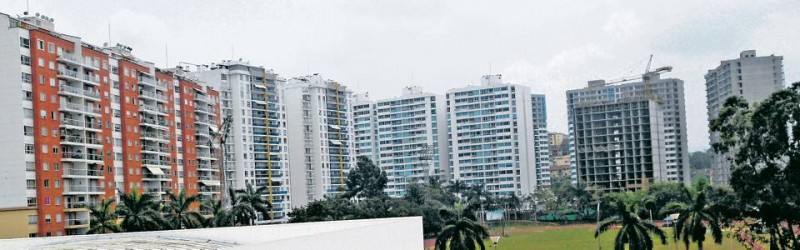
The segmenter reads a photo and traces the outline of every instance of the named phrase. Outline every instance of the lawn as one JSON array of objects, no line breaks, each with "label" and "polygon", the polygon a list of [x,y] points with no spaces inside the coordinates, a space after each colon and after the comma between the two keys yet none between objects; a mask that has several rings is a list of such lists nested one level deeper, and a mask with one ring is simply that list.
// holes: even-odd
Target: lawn
[{"label": "lawn", "polygon": [[[558,249],[573,250],[594,249],[598,249],[598,241],[594,237],[594,225],[588,224],[578,225],[557,226],[547,225],[521,226],[511,226],[505,230],[512,233],[509,236],[501,238],[497,248],[505,250],[514,249]],[[704,245],[704,249],[711,250],[723,250],[746,249],[733,239],[725,237],[722,245],[714,244],[711,240],[707,240]],[[603,249],[613,249],[613,240],[616,234],[617,230],[611,230],[600,236],[600,243]],[[672,250],[672,249],[684,249],[682,243],[678,243],[678,248],[674,244],[668,237],[668,245],[662,245],[658,244],[654,249]],[[491,241],[487,241],[487,249],[494,249]],[[671,237],[672,229],[666,228],[664,231]],[[492,234],[499,234],[499,229],[492,228]],[[690,249],[698,249],[694,244]],[[712,238],[709,234],[707,238]]]}]

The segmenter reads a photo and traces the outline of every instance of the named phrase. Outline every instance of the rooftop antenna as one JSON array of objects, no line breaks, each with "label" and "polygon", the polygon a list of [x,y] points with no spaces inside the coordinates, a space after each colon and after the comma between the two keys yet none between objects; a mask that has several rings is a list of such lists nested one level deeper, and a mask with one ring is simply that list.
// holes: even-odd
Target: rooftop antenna
[{"label": "rooftop antenna", "polygon": [[167,67],[167,69],[170,65],[169,61],[168,46],[169,45],[165,44],[165,57],[166,63],[165,67]]},{"label": "rooftop antenna", "polygon": [[112,43],[111,38],[111,22],[109,19],[108,24],[108,41],[110,45]]},{"label": "rooftop antenna", "polygon": [[27,17],[28,13],[30,13],[30,9],[29,0],[26,0],[26,9],[25,14]]}]

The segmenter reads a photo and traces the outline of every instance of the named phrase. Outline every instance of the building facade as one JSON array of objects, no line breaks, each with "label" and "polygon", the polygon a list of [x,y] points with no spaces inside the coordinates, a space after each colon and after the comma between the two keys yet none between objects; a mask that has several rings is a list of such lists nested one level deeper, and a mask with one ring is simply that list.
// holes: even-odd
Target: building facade
[{"label": "building facade", "polygon": [[370,158],[378,166],[387,173],[388,180],[385,192],[392,197],[403,197],[409,184],[425,181],[428,177],[442,177],[442,168],[447,162],[443,162],[440,132],[443,132],[444,107],[434,94],[423,92],[420,86],[404,87],[402,96],[370,102],[360,95],[356,99],[356,103],[353,109],[356,129],[357,147],[358,155]]},{"label": "building facade", "polygon": [[285,111],[281,97],[281,89],[286,81],[269,69],[250,65],[249,62],[228,60],[216,64],[196,66],[196,71],[182,73],[188,76],[194,77],[220,91],[221,99],[221,113],[223,117],[230,117],[230,128],[225,141],[225,178],[226,186],[244,190],[249,184],[255,188],[267,186],[264,197],[273,204],[271,215],[259,217],[259,222],[274,221],[286,221],[288,212],[291,207],[287,137]]},{"label": "building facade", "polygon": [[[131,55],[130,48],[122,45],[100,47],[82,41],[77,37],[55,32],[52,19],[43,16],[15,18],[0,13],[0,23],[8,24],[8,28],[0,31],[0,77],[6,97],[0,99],[0,105],[6,109],[6,115],[0,125],[3,147],[24,149],[20,154],[4,154],[0,171],[3,179],[0,183],[0,218],[14,217],[13,222],[25,221],[28,226],[14,228],[12,235],[46,236],[84,234],[89,228],[89,207],[104,200],[117,197],[122,192],[148,192],[163,200],[167,191],[187,190],[190,194],[200,193],[197,177],[214,179],[213,174],[198,170],[195,159],[186,152],[202,153],[206,162],[213,165],[219,159],[211,148],[202,149],[190,144],[199,136],[194,123],[181,123],[180,110],[188,110],[189,105],[176,101],[185,96],[174,90],[181,86],[179,78]],[[203,104],[212,110],[218,106],[217,92],[207,88],[196,88],[209,99]],[[217,114],[209,113],[204,118],[211,119]],[[215,191],[204,195],[215,196]],[[179,125],[192,127],[181,129]]]},{"label": "building facade", "polygon": [[[615,148],[620,144],[617,140],[624,140],[624,146],[628,148],[628,142],[633,143],[631,147],[623,150],[646,151],[640,155],[660,156],[660,152],[651,150],[660,147],[654,140],[663,139],[665,174],[651,177],[648,183],[657,180],[677,182],[689,185],[691,180],[689,171],[684,91],[682,80],[673,78],[661,79],[658,73],[650,73],[645,76],[649,78],[650,87],[645,87],[644,82],[637,82],[608,85],[603,80],[591,81],[586,88],[567,91],[569,130],[571,168],[577,181],[585,181],[590,185],[595,184],[584,174],[589,174],[594,165],[591,165],[594,158],[590,147],[606,149],[607,158],[609,162],[620,160],[625,164],[629,163],[626,158],[630,153]],[[599,117],[608,117],[602,120],[592,117],[576,120],[580,115],[576,111],[583,113],[597,112],[592,109],[609,110],[605,113],[592,114]],[[650,121],[650,132],[642,132],[647,125],[644,120],[660,117],[664,120],[659,122]],[[628,114],[639,116],[635,121],[627,118],[623,119],[617,116]],[[591,138],[586,142],[577,141],[585,136],[598,136],[597,141]],[[633,112],[635,106],[649,111]],[[638,170],[640,162],[648,162],[644,161],[632,161]],[[596,124],[602,127],[596,131],[590,131]],[[638,137],[634,134],[628,135],[627,133],[642,133]],[[632,185],[630,189],[638,189],[637,185]],[[622,133],[622,137],[612,133]],[[651,166],[643,166],[645,170]],[[640,127],[638,131],[633,127]],[[585,130],[585,134],[578,133]],[[651,145],[649,150],[646,145]]]},{"label": "building facade", "polygon": [[551,159],[547,126],[547,122],[546,99],[545,95],[539,94],[531,94],[532,118],[532,122],[534,137],[534,149],[535,165],[537,184],[537,188],[550,186],[550,173]]},{"label": "building facade", "polygon": [[[707,113],[709,122],[717,116],[722,108],[726,99],[733,96],[742,96],[748,103],[752,104],[762,101],[774,92],[783,89],[785,84],[783,68],[783,57],[774,55],[757,57],[755,49],[740,52],[740,58],[722,61],[719,66],[707,72],[705,76],[706,83]],[[712,183],[719,185],[728,185],[731,171],[730,154],[714,154],[710,174]],[[719,141],[719,134],[709,131],[711,145]]]},{"label": "building facade", "polygon": [[534,117],[531,102],[532,98],[528,87],[504,83],[501,75],[488,75],[483,77],[480,85],[454,89],[446,93],[446,122],[448,130],[448,146],[450,179],[462,180],[469,185],[483,185],[486,191],[498,195],[510,195],[514,193],[520,195],[532,193],[537,188],[537,163],[534,127]]},{"label": "building facade", "polygon": [[301,207],[312,201],[322,199],[327,195],[340,194],[346,189],[345,179],[350,170],[356,166],[356,159],[355,140],[352,109],[353,101],[352,91],[335,81],[323,79],[319,74],[291,78],[284,87],[282,92],[286,110],[286,123],[288,138],[289,165],[291,166],[290,178],[291,188],[291,207]]}]

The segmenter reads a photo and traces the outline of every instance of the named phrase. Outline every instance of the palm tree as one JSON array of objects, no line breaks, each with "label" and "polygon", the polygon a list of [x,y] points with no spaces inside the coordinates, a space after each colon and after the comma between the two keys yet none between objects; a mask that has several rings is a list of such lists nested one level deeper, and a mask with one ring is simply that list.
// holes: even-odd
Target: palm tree
[{"label": "palm tree", "polygon": [[198,218],[201,226],[206,228],[215,227],[225,227],[233,225],[233,219],[231,213],[223,207],[223,203],[221,199],[219,200],[209,199],[205,199],[201,204],[201,210],[208,212],[212,215],[205,217],[202,216]]},{"label": "palm tree", "polygon": [[235,209],[239,212],[238,214],[243,216],[248,219],[248,225],[254,225],[258,217],[259,212],[263,214],[265,218],[270,217],[271,220],[270,212],[272,208],[272,204],[261,196],[267,188],[267,186],[263,186],[255,189],[251,184],[247,184],[246,189],[236,191],[237,197],[236,197],[238,209]]},{"label": "palm tree", "polygon": [[486,229],[481,225],[475,222],[476,219],[471,210],[468,209],[459,202],[456,202],[454,210],[444,209],[440,209],[440,215],[445,221],[445,225],[438,234],[436,240],[436,250],[469,250],[476,249],[475,245],[477,244],[481,250],[485,249],[484,241],[489,235]]},{"label": "palm tree", "polygon": [[458,197],[459,199],[463,199],[463,193],[469,188],[465,182],[461,180],[457,179],[453,181],[447,186],[448,191],[451,193],[455,193]]},{"label": "palm tree", "polygon": [[599,235],[607,231],[612,225],[620,225],[621,227],[615,238],[614,245],[614,250],[624,250],[627,243],[630,250],[649,250],[653,249],[653,242],[650,234],[654,234],[660,238],[662,245],[666,243],[666,237],[663,231],[650,222],[639,218],[632,206],[626,206],[624,202],[618,200],[617,205],[619,214],[608,218],[600,223],[597,228],[595,234],[596,239]]},{"label": "palm tree", "polygon": [[196,211],[190,210],[192,205],[200,200],[199,195],[187,195],[185,189],[182,189],[178,194],[174,193],[170,190],[165,191],[169,200],[164,207],[164,211],[166,215],[166,219],[169,223],[169,227],[173,229],[180,229],[197,227],[199,217],[203,217]]},{"label": "palm tree", "polygon": [[674,202],[667,205],[667,211],[680,213],[675,223],[676,230],[674,236],[676,241],[682,237],[685,246],[688,250],[690,242],[696,242],[699,250],[703,250],[703,243],[705,240],[706,229],[710,229],[715,243],[720,245],[722,241],[722,232],[716,215],[707,203],[705,191],[699,191],[695,194],[689,194],[694,198],[690,204]]},{"label": "palm tree", "polygon": [[117,222],[117,217],[114,212],[112,208],[114,201],[113,199],[108,199],[103,201],[97,206],[93,206],[89,207],[91,219],[90,224],[90,228],[87,234],[100,234],[117,232],[121,232],[122,230]]},{"label": "palm tree", "polygon": [[162,217],[158,209],[160,205],[151,194],[142,194],[135,188],[128,194],[123,193],[120,197],[121,203],[116,212],[118,216],[122,217],[123,221],[119,226],[127,232],[147,231],[156,230],[160,230],[166,222]]}]

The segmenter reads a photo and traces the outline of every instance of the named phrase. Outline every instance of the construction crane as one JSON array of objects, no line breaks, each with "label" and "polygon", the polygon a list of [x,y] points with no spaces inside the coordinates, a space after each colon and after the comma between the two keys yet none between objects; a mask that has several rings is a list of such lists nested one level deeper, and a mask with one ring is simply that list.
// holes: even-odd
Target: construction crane
[{"label": "construction crane", "polygon": [[673,67],[669,66],[659,67],[652,71],[650,69],[651,64],[653,55],[651,54],[649,57],[646,68],[644,74],[636,76],[626,77],[621,78],[605,82],[605,85],[611,85],[630,81],[635,80],[642,80],[644,84],[644,96],[650,99],[659,99],[653,96],[652,93],[651,79],[653,75],[659,74],[663,72],[671,72]]},{"label": "construction crane", "polygon": [[212,150],[216,148],[220,150],[221,154],[220,161],[223,162],[219,165],[220,171],[220,198],[225,206],[231,203],[228,199],[233,197],[228,197],[226,187],[227,183],[225,163],[225,144],[232,125],[232,116],[228,114],[223,120],[219,127],[209,127],[209,131],[212,139],[207,142],[209,146]]}]

